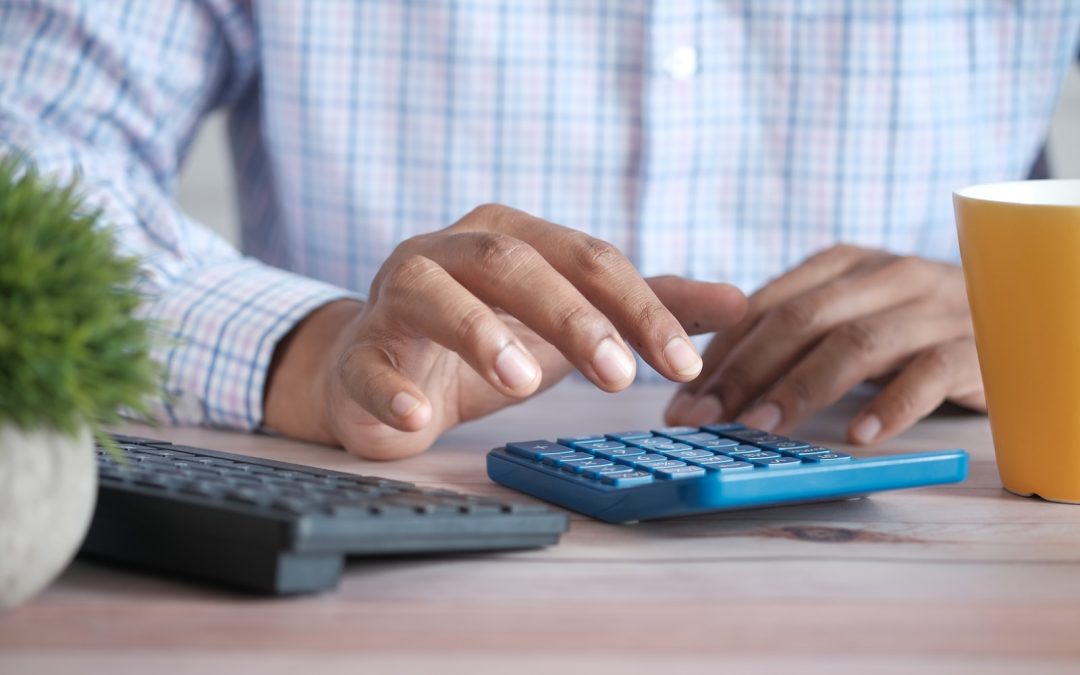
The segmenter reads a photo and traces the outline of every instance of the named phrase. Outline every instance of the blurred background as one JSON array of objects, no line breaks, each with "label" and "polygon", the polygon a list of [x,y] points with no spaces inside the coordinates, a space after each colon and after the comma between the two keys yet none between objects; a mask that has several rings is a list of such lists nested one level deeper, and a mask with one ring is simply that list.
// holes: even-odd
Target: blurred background
[{"label": "blurred background", "polygon": [[[231,241],[236,241],[236,225],[231,168],[225,136],[223,115],[215,115],[204,127],[184,168],[178,188],[178,202],[191,215],[224,235]],[[1061,97],[1049,137],[1049,157],[1051,176],[1058,178],[1080,178],[1080,68],[1073,68]]]}]

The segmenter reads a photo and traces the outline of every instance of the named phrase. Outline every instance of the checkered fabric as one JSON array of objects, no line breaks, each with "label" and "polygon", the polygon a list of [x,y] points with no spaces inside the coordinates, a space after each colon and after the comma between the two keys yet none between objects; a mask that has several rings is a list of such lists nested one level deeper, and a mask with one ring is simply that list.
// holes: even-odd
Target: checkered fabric
[{"label": "checkered fabric", "polygon": [[[735,283],[749,291],[824,246],[846,242],[949,260],[957,259],[949,193],[964,184],[1024,177],[1036,157],[1080,35],[1080,3],[1075,0],[366,0],[0,0],[0,154],[18,154],[60,178],[79,174],[85,193],[116,224],[122,249],[144,259],[145,312],[168,329],[158,355],[166,365],[169,400],[159,412],[167,421],[253,428],[260,424],[266,373],[275,345],[301,318],[324,302],[362,293],[389,252],[405,237],[443,227],[483,202],[508,204],[609,240],[626,252],[644,274],[671,273]],[[240,194],[243,255],[180,211],[170,198],[175,178],[203,118],[216,109],[227,109]]]}]

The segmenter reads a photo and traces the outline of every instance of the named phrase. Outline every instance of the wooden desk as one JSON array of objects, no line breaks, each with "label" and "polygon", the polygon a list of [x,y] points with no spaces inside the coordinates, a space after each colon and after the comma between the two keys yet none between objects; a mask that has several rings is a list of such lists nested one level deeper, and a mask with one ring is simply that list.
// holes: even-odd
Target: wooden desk
[{"label": "wooden desk", "polygon": [[[405,672],[609,672],[736,672],[911,672],[920,669],[961,673],[1080,672],[1080,508],[1009,496],[999,488],[987,422],[980,416],[956,415],[932,418],[886,446],[892,452],[964,446],[972,453],[971,478],[963,485],[884,494],[866,500],[753,511],[615,527],[575,516],[559,547],[529,552],[351,563],[338,592],[283,600],[252,597],[77,561],[45,595],[0,619],[0,673],[207,673],[237,667],[262,673]],[[645,385],[613,397],[576,384],[566,384],[529,403],[454,431],[423,456],[395,463],[366,463],[332,449],[269,438],[192,429],[158,429],[157,436],[233,451],[487,494],[503,493],[484,474],[484,453],[500,441],[631,427],[655,423],[670,389]],[[842,447],[843,422],[859,401],[848,399],[803,429],[800,436]]]}]

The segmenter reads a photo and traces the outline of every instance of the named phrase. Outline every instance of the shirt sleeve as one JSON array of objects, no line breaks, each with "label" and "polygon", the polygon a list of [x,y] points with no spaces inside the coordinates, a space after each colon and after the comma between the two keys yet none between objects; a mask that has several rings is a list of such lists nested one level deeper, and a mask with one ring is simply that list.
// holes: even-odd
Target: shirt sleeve
[{"label": "shirt sleeve", "polygon": [[257,64],[255,37],[246,3],[235,0],[160,0],[129,2],[93,0],[0,0],[0,156],[13,156],[62,182],[76,177],[89,206],[102,209],[105,221],[115,229],[119,250],[141,260],[139,291],[146,298],[140,312],[162,328],[154,357],[164,365],[164,394],[154,403],[154,414],[162,421],[253,429],[261,423],[266,376],[275,346],[302,318],[326,302],[353,295],[344,290],[271,267],[242,255],[227,242],[180,211],[170,197],[183,155],[206,112],[234,101],[253,83]]}]

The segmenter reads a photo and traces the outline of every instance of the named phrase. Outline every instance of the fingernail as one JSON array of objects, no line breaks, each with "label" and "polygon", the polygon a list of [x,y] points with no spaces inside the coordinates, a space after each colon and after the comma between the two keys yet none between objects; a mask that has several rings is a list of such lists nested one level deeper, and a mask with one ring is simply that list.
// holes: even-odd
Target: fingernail
[{"label": "fingernail", "polygon": [[669,404],[665,413],[665,417],[673,423],[679,423],[684,419],[687,413],[694,405],[696,400],[693,395],[687,392],[679,392],[672,400]]},{"label": "fingernail", "polygon": [[605,338],[596,349],[592,360],[592,364],[599,377],[607,384],[620,384],[633,376],[635,367],[633,359],[627,351],[610,338]]},{"label": "fingernail", "polygon": [[879,435],[882,428],[882,423],[879,417],[874,414],[868,414],[853,424],[851,428],[851,435],[854,440],[861,444],[870,443]]},{"label": "fingernail", "polygon": [[781,409],[774,403],[766,403],[758,406],[742,417],[741,422],[747,426],[752,428],[756,428],[771,432],[779,426],[781,422]]},{"label": "fingernail", "polygon": [[670,340],[664,348],[664,356],[670,366],[680,376],[689,377],[696,376],[702,369],[702,360],[692,345],[685,338],[677,337]]},{"label": "fingernail", "polygon": [[420,407],[421,402],[407,392],[402,391],[396,394],[391,401],[391,411],[400,418],[406,418]]},{"label": "fingernail", "polygon": [[504,385],[512,389],[519,389],[527,387],[535,380],[538,374],[538,370],[531,360],[516,344],[510,343],[500,351],[496,359],[494,367],[497,375]]},{"label": "fingernail", "polygon": [[701,398],[685,413],[684,420],[685,425],[698,426],[715,422],[721,418],[723,411],[722,405],[716,396],[710,395],[706,395]]}]

